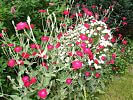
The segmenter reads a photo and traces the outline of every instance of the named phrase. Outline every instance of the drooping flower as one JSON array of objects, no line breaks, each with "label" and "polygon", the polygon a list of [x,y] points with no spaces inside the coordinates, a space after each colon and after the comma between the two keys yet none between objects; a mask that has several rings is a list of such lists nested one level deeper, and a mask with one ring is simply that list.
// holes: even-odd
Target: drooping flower
[{"label": "drooping flower", "polygon": [[43,89],[42,89],[38,91],[38,95],[41,99],[45,99],[46,98],[48,94],[46,88],[45,88]]}]

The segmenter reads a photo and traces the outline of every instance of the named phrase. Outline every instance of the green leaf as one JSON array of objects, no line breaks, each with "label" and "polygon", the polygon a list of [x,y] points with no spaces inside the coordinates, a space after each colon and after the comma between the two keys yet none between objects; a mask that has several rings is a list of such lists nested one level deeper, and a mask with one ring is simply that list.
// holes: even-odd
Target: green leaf
[{"label": "green leaf", "polygon": [[14,100],[22,100],[22,98],[16,95],[10,95],[10,97]]}]

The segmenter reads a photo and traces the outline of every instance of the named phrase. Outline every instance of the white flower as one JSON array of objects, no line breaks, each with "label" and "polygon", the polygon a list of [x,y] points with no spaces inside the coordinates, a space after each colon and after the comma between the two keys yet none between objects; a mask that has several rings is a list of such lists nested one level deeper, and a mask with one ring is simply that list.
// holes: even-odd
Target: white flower
[{"label": "white flower", "polygon": [[97,31],[98,29],[99,31],[103,28],[101,27],[97,27]]},{"label": "white flower", "polygon": [[94,32],[94,30],[92,28],[90,31],[90,34],[93,34]]},{"label": "white flower", "polygon": [[91,23],[91,26],[94,26],[94,23]]},{"label": "white flower", "polygon": [[88,64],[91,65],[92,65],[93,61],[93,60],[90,61],[89,59]]},{"label": "white flower", "polygon": [[94,64],[95,69],[101,69],[101,66],[96,64]]},{"label": "white flower", "polygon": [[68,57],[66,57],[65,61],[68,62],[70,61],[70,58]]},{"label": "white flower", "polygon": [[93,44],[88,44],[88,47],[91,47],[92,45]]},{"label": "white flower", "polygon": [[102,51],[107,52],[108,50],[108,48],[106,48]]},{"label": "white flower", "polygon": [[105,29],[101,32],[104,33],[110,33],[110,30],[106,29]]},{"label": "white flower", "polygon": [[89,33],[91,31],[87,30],[86,33]]},{"label": "white flower", "polygon": [[97,33],[94,33],[94,35],[97,35]]}]

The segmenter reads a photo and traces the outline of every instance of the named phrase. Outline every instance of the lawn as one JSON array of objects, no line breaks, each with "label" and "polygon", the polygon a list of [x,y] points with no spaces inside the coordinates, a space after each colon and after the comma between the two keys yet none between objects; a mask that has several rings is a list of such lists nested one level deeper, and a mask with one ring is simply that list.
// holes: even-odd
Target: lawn
[{"label": "lawn", "polygon": [[130,66],[125,75],[121,76],[117,76],[113,77],[113,80],[110,84],[105,91],[106,91],[105,94],[101,95],[100,96],[100,100],[133,100],[133,64],[131,68]]}]

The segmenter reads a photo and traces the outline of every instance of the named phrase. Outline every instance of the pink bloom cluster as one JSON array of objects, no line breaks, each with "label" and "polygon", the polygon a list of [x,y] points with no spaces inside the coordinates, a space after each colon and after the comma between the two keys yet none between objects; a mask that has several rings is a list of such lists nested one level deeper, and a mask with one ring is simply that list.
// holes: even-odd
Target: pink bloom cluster
[{"label": "pink bloom cluster", "polygon": [[[125,50],[124,46],[128,44],[128,41],[120,34],[119,33],[118,38],[112,34],[112,29],[105,23],[110,19],[106,17],[105,17],[101,20],[99,20],[99,15],[98,13],[94,13],[84,6],[83,5],[82,10],[83,11],[76,13],[78,14],[71,14],[69,10],[67,10],[63,11],[63,14],[71,19],[75,18],[76,19],[78,23],[75,23],[69,26],[65,22],[60,24],[62,30],[58,30],[57,34],[52,36],[47,34],[41,35],[40,40],[36,41],[33,39],[34,35],[29,33],[30,39],[28,36],[27,40],[28,44],[24,43],[24,45],[16,45],[15,43],[11,43],[7,42],[7,46],[11,49],[13,53],[11,54],[15,54],[7,63],[7,65],[11,68],[13,68],[18,65],[19,66],[25,66],[28,61],[28,65],[31,66],[30,69],[28,66],[27,70],[31,70],[29,72],[30,74],[32,67],[37,67],[35,66],[40,67],[41,71],[45,70],[44,74],[45,73],[52,71],[52,73],[57,74],[55,73],[63,69],[60,68],[64,68],[63,72],[69,73],[72,72],[76,73],[80,76],[82,76],[86,79],[89,77],[96,79],[100,78],[102,75],[102,70],[107,64],[114,65],[115,61],[118,56],[118,54],[114,51],[110,51],[117,45],[117,41],[121,41],[123,47],[120,52],[124,52]],[[37,83],[37,78],[35,77],[28,77],[29,74],[22,77],[23,85],[27,88],[36,83]],[[34,29],[34,25],[32,23],[30,26],[25,22],[19,22],[16,26],[16,30],[19,30],[17,31],[28,29],[26,30]],[[38,91],[38,95],[41,99],[45,99],[47,97],[48,93],[46,89],[47,88],[45,88]],[[70,77],[66,78],[65,77],[65,81],[63,80],[67,85],[72,85],[74,81],[77,77],[70,75]],[[37,11],[42,14],[47,12],[46,10],[41,9]],[[126,17],[122,17],[123,23],[123,25],[127,25],[126,21]],[[4,34],[0,33],[0,38],[3,38]],[[94,10],[96,7],[94,4],[92,7]],[[24,34],[24,40],[27,35]],[[31,63],[36,63],[37,65],[33,66],[35,65]],[[111,69],[115,70],[117,69],[113,68]],[[81,19],[83,21],[78,21]],[[39,38],[37,37],[35,36],[35,38]]]},{"label": "pink bloom cluster", "polygon": [[27,87],[27,88],[31,86],[31,85],[36,83],[37,81],[36,77],[32,77],[30,81],[30,79],[29,76],[23,76],[22,79],[23,82],[25,87]]}]

